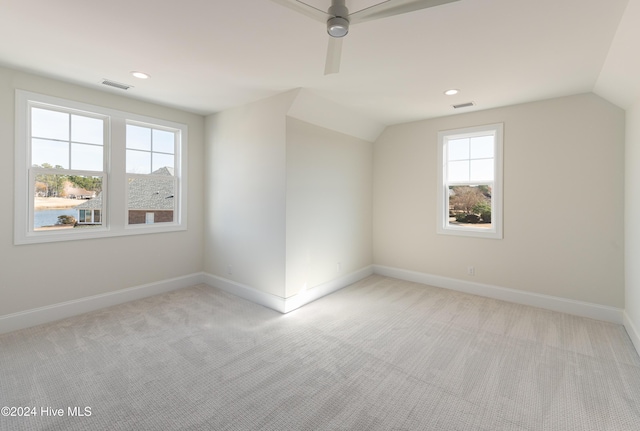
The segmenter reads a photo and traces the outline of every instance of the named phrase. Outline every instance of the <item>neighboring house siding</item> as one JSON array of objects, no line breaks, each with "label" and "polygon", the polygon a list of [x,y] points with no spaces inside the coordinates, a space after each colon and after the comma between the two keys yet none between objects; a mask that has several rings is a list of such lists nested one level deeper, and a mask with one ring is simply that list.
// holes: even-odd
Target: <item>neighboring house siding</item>
[{"label": "neighboring house siding", "polygon": [[146,214],[151,212],[154,213],[154,223],[171,222],[173,221],[173,210],[130,210],[128,214],[128,224],[142,224],[146,223]]}]

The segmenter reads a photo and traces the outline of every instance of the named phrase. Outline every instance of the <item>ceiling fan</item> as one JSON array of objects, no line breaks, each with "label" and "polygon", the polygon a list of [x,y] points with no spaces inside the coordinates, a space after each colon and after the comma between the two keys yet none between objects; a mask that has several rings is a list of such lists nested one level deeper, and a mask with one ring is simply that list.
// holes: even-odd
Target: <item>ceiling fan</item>
[{"label": "ceiling fan", "polygon": [[339,73],[343,38],[347,35],[350,25],[401,14],[457,1],[460,0],[385,0],[373,5],[351,13],[346,5],[346,0],[331,0],[331,5],[326,12],[299,0],[271,0],[277,3],[303,14],[311,18],[326,24],[329,36],[329,42],[325,66],[325,75]]}]

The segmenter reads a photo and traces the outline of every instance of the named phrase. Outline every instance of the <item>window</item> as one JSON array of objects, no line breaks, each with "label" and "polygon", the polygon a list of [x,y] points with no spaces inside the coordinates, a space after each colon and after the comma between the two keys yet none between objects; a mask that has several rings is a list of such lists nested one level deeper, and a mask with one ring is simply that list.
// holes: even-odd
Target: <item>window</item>
[{"label": "window", "polygon": [[[186,149],[187,129],[184,125],[19,90],[16,93],[16,173],[15,244],[21,244],[180,230],[186,229]],[[153,223],[148,223],[148,214],[152,214]]]},{"label": "window", "polygon": [[100,215],[102,211],[99,209],[78,209],[78,218],[77,223],[87,225],[99,225],[102,223]]},{"label": "window", "polygon": [[488,125],[440,132],[438,136],[438,224],[437,233],[502,239],[502,167],[503,123]]}]

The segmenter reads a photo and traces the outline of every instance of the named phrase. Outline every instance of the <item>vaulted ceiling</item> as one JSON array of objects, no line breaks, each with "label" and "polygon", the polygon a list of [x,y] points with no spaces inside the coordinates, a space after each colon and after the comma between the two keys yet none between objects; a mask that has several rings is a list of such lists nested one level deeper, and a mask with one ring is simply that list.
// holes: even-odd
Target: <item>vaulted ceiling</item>
[{"label": "vaulted ceiling", "polygon": [[[357,111],[382,124],[392,124],[458,113],[450,105],[472,101],[476,104],[465,112],[597,90],[622,105],[640,95],[640,83],[629,90],[621,89],[620,81],[638,82],[639,0],[464,0],[353,26],[344,40],[340,74],[323,75],[328,38],[323,24],[270,0],[183,0],[179,2],[151,0],[114,0],[104,3],[82,0],[3,0],[0,6],[0,64],[83,85],[208,115],[298,87]],[[125,91],[101,85],[104,78],[133,86]],[[363,7],[381,0],[347,0],[347,5]],[[130,71],[144,71],[152,77],[142,81],[131,76]],[[307,0],[318,8],[329,7],[330,0]],[[446,96],[442,93],[451,87],[461,90],[457,96]]]}]

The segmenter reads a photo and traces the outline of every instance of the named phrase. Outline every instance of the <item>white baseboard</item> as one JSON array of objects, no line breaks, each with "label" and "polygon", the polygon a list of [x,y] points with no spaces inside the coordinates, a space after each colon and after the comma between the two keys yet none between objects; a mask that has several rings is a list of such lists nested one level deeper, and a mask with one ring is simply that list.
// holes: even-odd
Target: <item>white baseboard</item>
[{"label": "white baseboard", "polygon": [[552,296],[473,282],[439,276],[402,269],[378,265],[374,265],[374,273],[381,275],[462,292],[545,309],[576,315],[619,324],[623,324],[623,310],[617,308]]},{"label": "white baseboard", "polygon": [[261,291],[250,286],[208,273],[205,273],[203,282],[209,286],[217,288],[231,294],[283,313],[285,312],[285,301],[282,297]]},{"label": "white baseboard", "polygon": [[51,322],[76,315],[170,291],[203,283],[283,313],[287,313],[356,282],[374,273],[400,279],[492,298],[596,319],[624,325],[636,349],[640,354],[640,332],[622,309],[579,301],[444,277],[396,268],[375,265],[366,267],[344,276],[316,286],[289,298],[282,298],[230,280],[207,273],[197,273],[185,276],[64,302],[6,315],[0,317],[0,334]]},{"label": "white baseboard", "polygon": [[368,266],[339,278],[317,285],[310,289],[308,289],[293,296],[285,299],[285,313],[292,311],[318,299],[324,296],[334,292],[363,279],[373,274],[373,266]]},{"label": "white baseboard", "polygon": [[203,273],[197,273],[189,275],[133,287],[55,304],[6,315],[0,317],[0,334],[51,322],[73,316],[135,300],[203,283]]},{"label": "white baseboard", "polygon": [[225,278],[210,274],[204,274],[204,283],[245,299],[272,309],[284,314],[290,312],[322,297],[345,287],[373,274],[373,266],[368,266],[357,271],[351,273],[344,276],[310,288],[289,298],[285,298],[264,292],[247,285],[242,284]]},{"label": "white baseboard", "polygon": [[640,332],[629,317],[626,311],[623,313],[624,317],[624,326],[635,348],[640,356]]}]

